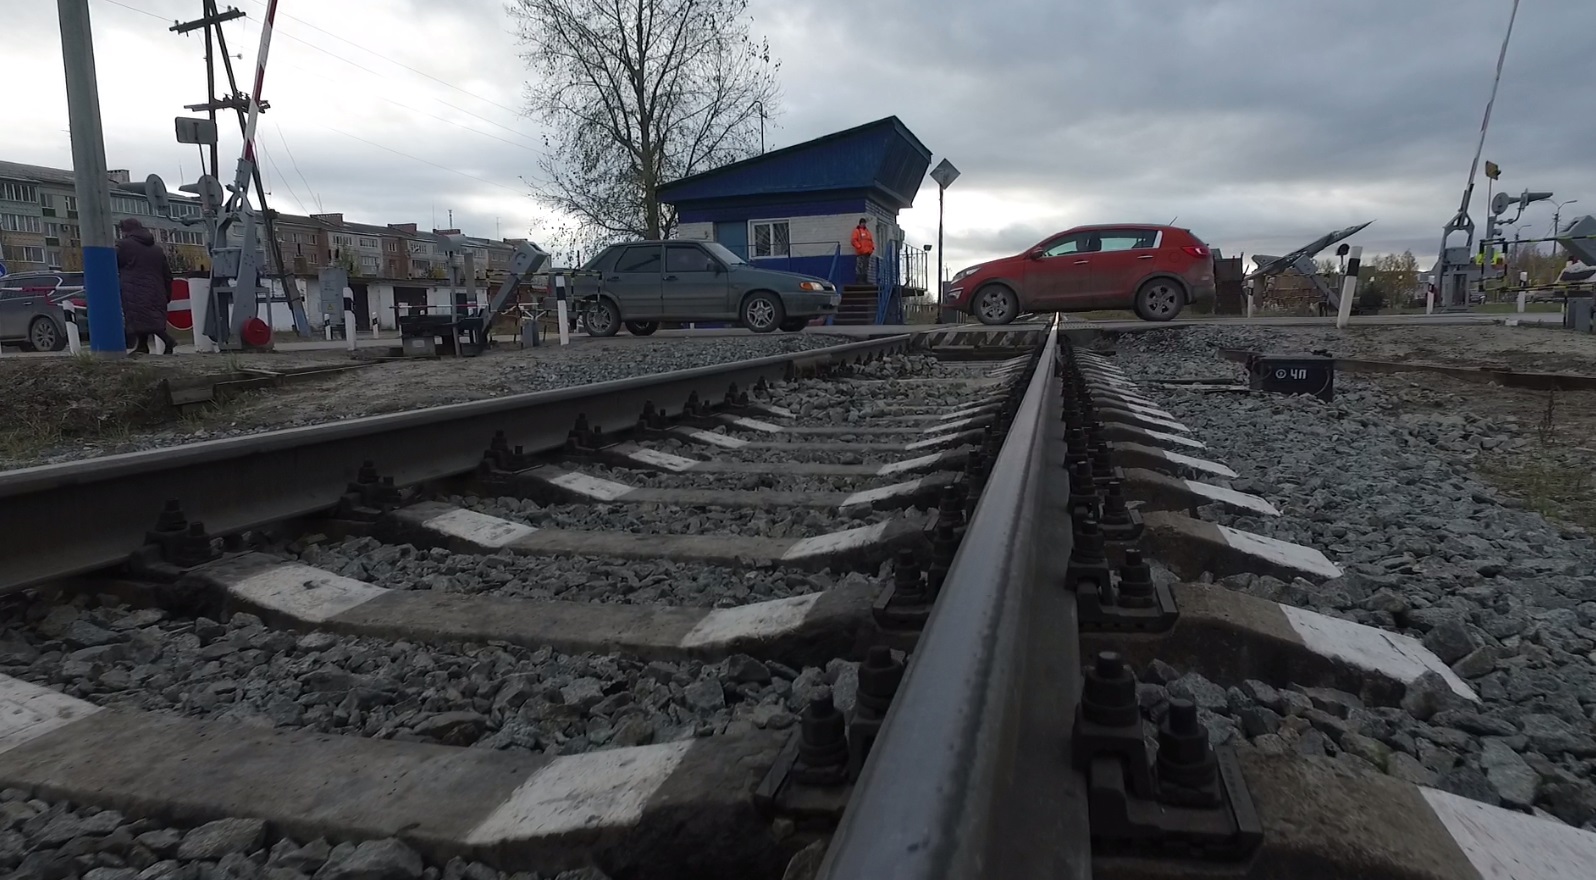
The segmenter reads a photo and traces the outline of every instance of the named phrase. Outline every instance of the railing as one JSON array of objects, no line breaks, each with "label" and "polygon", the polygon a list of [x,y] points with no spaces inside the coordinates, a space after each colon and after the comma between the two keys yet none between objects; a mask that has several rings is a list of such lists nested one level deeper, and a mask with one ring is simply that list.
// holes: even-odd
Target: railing
[{"label": "railing", "polygon": [[1074,594],[1062,587],[1073,540],[1062,424],[1058,418],[1057,324],[1031,362],[1033,371],[899,689],[871,751],[819,874],[826,880],[976,880],[980,878],[1041,877],[1082,880],[1091,874],[1085,782],[1070,764],[1072,715],[1079,696],[1080,650]]}]

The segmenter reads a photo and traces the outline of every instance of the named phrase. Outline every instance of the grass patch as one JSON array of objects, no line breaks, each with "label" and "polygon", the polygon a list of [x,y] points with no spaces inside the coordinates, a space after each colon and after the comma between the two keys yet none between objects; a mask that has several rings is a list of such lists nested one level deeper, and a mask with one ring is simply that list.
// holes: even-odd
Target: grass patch
[{"label": "grass patch", "polygon": [[1592,492],[1592,476],[1585,469],[1571,466],[1566,462],[1530,460],[1519,463],[1509,459],[1497,458],[1477,463],[1477,472],[1489,483],[1519,499],[1528,508],[1549,519],[1596,530],[1596,496]]},{"label": "grass patch", "polygon": [[127,438],[133,431],[161,426],[177,419],[160,389],[161,372],[149,362],[126,360],[111,361],[85,356],[8,363],[0,378],[7,386],[0,404],[0,459],[21,460],[35,457],[58,445],[78,440],[117,441]]}]

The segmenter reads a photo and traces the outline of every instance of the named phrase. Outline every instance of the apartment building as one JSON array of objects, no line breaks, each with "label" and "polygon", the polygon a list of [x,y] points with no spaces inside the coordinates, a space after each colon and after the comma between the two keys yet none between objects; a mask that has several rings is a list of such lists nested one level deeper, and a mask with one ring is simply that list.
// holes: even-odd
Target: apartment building
[{"label": "apartment building", "polygon": [[[415,223],[376,225],[348,221],[341,212],[302,216],[272,211],[272,226],[288,273],[312,279],[324,267],[341,266],[355,279],[419,282],[426,288],[447,278],[451,236],[460,235],[459,229],[422,231]],[[0,252],[8,272],[81,269],[81,245],[73,171],[0,161]],[[143,181],[133,181],[129,171],[110,171],[112,222],[131,216],[140,219],[165,247],[178,273],[205,273],[210,270],[204,225],[183,223],[202,216],[196,199],[170,192],[174,218],[156,217],[146,197]],[[473,252],[478,281],[499,281],[507,272],[516,241],[469,237],[466,245]]]}]

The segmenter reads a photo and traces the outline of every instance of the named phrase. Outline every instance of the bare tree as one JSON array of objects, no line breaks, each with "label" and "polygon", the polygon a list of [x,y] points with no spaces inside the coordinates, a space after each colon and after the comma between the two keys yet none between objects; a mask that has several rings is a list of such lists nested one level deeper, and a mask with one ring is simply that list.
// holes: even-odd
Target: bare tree
[{"label": "bare tree", "polygon": [[534,194],[548,206],[575,218],[573,244],[602,242],[625,237],[662,238],[675,229],[675,211],[657,200],[659,186],[756,153],[761,117],[768,118],[777,99],[779,62],[771,60],[768,43],[753,40],[747,0],[513,0],[510,8],[535,79],[529,84],[530,110],[548,126],[547,153],[538,163],[545,179],[533,183]]}]

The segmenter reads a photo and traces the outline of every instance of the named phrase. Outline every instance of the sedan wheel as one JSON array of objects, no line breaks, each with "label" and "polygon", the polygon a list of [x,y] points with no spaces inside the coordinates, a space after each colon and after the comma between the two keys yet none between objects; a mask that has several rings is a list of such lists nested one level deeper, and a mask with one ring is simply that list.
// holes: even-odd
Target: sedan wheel
[{"label": "sedan wheel", "polygon": [[781,322],[780,329],[785,332],[801,332],[809,323],[809,318],[791,318]]},{"label": "sedan wheel", "polygon": [[659,322],[641,322],[634,321],[630,322],[626,322],[625,326],[629,333],[635,336],[648,336],[656,332],[659,327]]},{"label": "sedan wheel", "polygon": [[976,317],[981,323],[989,325],[1004,325],[1012,322],[1019,312],[1018,300],[1013,291],[1003,285],[991,285],[979,291],[976,295],[974,311]]},{"label": "sedan wheel", "polygon": [[53,322],[46,318],[41,317],[34,320],[30,325],[27,339],[28,347],[34,351],[49,352],[58,351],[66,347],[65,338]]},{"label": "sedan wheel", "polygon": [[756,333],[767,333],[776,330],[785,320],[784,309],[779,299],[769,293],[757,293],[745,300],[742,311],[742,321],[744,326]]},{"label": "sedan wheel", "polygon": [[588,332],[591,336],[600,337],[607,337],[615,335],[619,330],[622,324],[621,317],[618,307],[611,301],[607,299],[600,299],[593,302],[588,309],[586,315],[586,320]]},{"label": "sedan wheel", "polygon": [[1168,321],[1176,317],[1183,308],[1185,297],[1184,289],[1179,283],[1171,279],[1159,278],[1146,283],[1137,292],[1134,305],[1139,318],[1149,321]]}]

